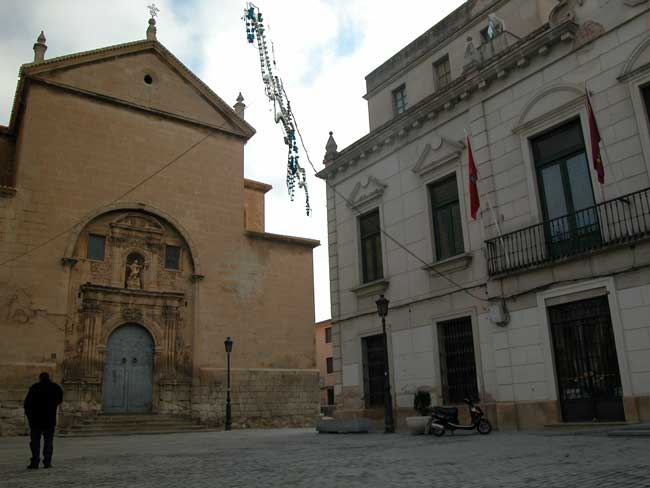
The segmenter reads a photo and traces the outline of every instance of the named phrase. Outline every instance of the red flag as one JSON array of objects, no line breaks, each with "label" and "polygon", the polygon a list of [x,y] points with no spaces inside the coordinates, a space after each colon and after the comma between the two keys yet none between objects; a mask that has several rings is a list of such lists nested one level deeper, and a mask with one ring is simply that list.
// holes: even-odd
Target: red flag
[{"label": "red flag", "polygon": [[587,92],[587,98],[588,120],[591,145],[591,153],[594,170],[596,171],[599,183],[604,184],[604,167],[600,148],[601,136],[596,121],[588,90]]},{"label": "red flag", "polygon": [[470,210],[472,219],[476,220],[477,211],[480,207],[480,202],[477,184],[478,177],[476,165],[475,164],[469,135],[467,135],[468,160],[469,170],[469,181],[470,203]]}]

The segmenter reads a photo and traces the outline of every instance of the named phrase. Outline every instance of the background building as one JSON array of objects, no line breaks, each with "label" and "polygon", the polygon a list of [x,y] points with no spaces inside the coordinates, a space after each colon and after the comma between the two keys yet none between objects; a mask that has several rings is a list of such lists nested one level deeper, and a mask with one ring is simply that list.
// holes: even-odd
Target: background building
[{"label": "background building", "polygon": [[235,425],[311,425],[318,414],[318,373],[314,366],[312,250],[318,241],[271,234],[264,230],[264,195],[271,186],[244,179],[244,146],[255,130],[244,121],[244,105],[239,98],[234,111],[156,40],[155,20],[149,20],[148,39],[45,60],[46,40],[42,33],[34,47],[34,62],[21,66],[10,126],[0,128],[0,328],[3,338],[0,348],[0,433],[23,430],[22,398],[41,370],[50,371],[66,390],[61,422],[64,428],[79,417],[107,413],[168,413],[192,417],[210,425],[223,423],[225,398],[225,337],[233,337],[233,412]]},{"label": "background building", "polygon": [[316,357],[316,361],[320,376],[319,380],[321,413],[326,416],[331,416],[334,410],[335,400],[334,390],[335,380],[333,366],[332,335],[331,320],[325,320],[315,324]]},{"label": "background building", "polygon": [[[330,135],[321,177],[327,180],[335,391],[338,416],[382,414],[383,347],[374,299],[383,292],[391,301],[388,317],[391,383],[400,418],[411,413],[413,395],[419,388],[431,391],[435,404],[458,404],[465,395],[479,398],[500,428],[531,428],[571,421],[650,419],[650,264],[648,236],[650,229],[650,123],[650,17],[647,0],[620,0],[607,2],[507,0],[470,0],[366,76],[370,133],[340,152]],[[590,135],[585,86],[590,92],[602,140],[604,185],[592,170],[595,139]],[[468,159],[465,131],[470,134],[476,165],[481,206],[476,221],[470,217]]]}]

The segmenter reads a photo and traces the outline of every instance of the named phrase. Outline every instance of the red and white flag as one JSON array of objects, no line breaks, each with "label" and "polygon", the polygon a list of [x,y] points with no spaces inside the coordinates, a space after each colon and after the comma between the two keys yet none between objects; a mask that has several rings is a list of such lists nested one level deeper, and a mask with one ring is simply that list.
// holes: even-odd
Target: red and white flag
[{"label": "red and white flag", "polygon": [[604,168],[602,156],[600,148],[601,136],[596,121],[588,90],[587,89],[586,95],[588,114],[588,121],[591,146],[591,154],[594,170],[595,170],[600,184],[604,184]]},{"label": "red and white flag", "polygon": [[472,219],[476,220],[477,213],[480,206],[480,202],[477,184],[478,176],[477,169],[474,160],[471,144],[470,136],[467,135],[468,160],[469,170],[469,181],[470,203],[470,211]]}]

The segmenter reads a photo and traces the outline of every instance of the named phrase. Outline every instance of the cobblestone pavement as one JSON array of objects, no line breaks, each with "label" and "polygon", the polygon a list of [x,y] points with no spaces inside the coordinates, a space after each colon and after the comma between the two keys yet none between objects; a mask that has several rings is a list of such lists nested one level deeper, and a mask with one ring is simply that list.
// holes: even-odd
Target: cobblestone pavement
[{"label": "cobblestone pavement", "polygon": [[602,435],[558,435],[496,432],[488,436],[464,433],[438,438],[424,436],[369,434],[344,435],[318,434],[308,429],[282,429],[223,432],[79,438],[55,438],[54,468],[50,470],[27,471],[28,438],[0,438],[0,485],[4,488],[27,487],[150,487],[165,488],[278,486],[283,487],[362,487],[513,487],[598,487],[650,487],[650,438],[609,438]]}]

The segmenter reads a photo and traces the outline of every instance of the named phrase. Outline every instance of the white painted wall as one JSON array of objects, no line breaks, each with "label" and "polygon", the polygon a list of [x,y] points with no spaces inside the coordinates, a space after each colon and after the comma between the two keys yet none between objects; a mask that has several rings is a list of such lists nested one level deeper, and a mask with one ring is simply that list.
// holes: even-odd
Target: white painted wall
[{"label": "white painted wall", "polygon": [[[455,282],[467,287],[489,281],[483,252],[484,240],[496,235],[494,221],[486,206],[491,201],[504,234],[541,221],[541,211],[528,138],[562,122],[580,116],[587,146],[586,111],[580,99],[585,82],[593,94],[593,103],[605,147],[605,185],[593,184],[597,202],[650,187],[650,124],[639,94],[639,87],[650,82],[650,69],[620,82],[623,72],[650,62],[650,15],[646,6],[630,7],[620,0],[603,3],[592,2],[576,5],[576,22],[597,21],[609,31],[577,51],[567,44],[554,47],[549,54],[532,59],[530,63],[428,123],[384,147],[330,180],[346,199],[360,181],[363,185],[371,175],[386,186],[382,195],[368,208],[379,207],[382,227],[427,263],[434,262],[434,242],[426,184],[454,170],[460,180],[465,247],[472,259],[467,267],[448,274]],[[521,402],[557,399],[548,326],[543,301],[548,294],[533,292],[534,299],[526,309],[514,302],[509,326],[502,328],[487,321],[487,304],[462,293],[451,293],[456,287],[422,268],[423,264],[385,237],[382,242],[385,277],[390,281],[386,294],[391,301],[389,331],[393,390],[398,406],[411,407],[414,390],[422,387],[434,390],[440,387],[436,323],[451,316],[470,315],[473,321],[481,392],[485,398]],[[352,290],[361,284],[357,214],[340,195],[329,194],[330,233],[337,236],[330,243],[330,260],[335,263],[332,274],[332,315],[340,324],[342,387],[356,388],[363,395],[361,337],[381,332],[374,302],[376,296],[360,297]],[[643,286],[609,285],[616,299],[610,303],[619,340],[617,344],[626,395],[650,395],[650,276],[639,274]],[[475,158],[478,165],[482,216],[477,222],[469,219],[467,185],[467,152],[423,177],[412,171],[427,145],[442,137],[454,141],[463,140],[463,128],[470,128]],[[623,269],[627,260],[611,252],[589,262],[553,267],[503,281],[505,295],[527,291],[550,277],[556,281],[599,273],[601,269]],[[403,75],[405,80],[415,79],[414,101],[430,93],[431,63],[437,52]],[[371,99],[370,115],[376,126],[389,119],[383,99],[389,88]],[[650,265],[650,254],[629,250],[635,266]],[[525,1],[512,0],[507,11],[514,15]],[[540,20],[530,13],[527,30]],[[498,282],[491,282],[491,293],[501,292]],[[442,149],[427,156],[432,161],[443,153]],[[483,298],[484,288],[475,288],[472,293]],[[546,15],[551,5],[541,2]]]}]

